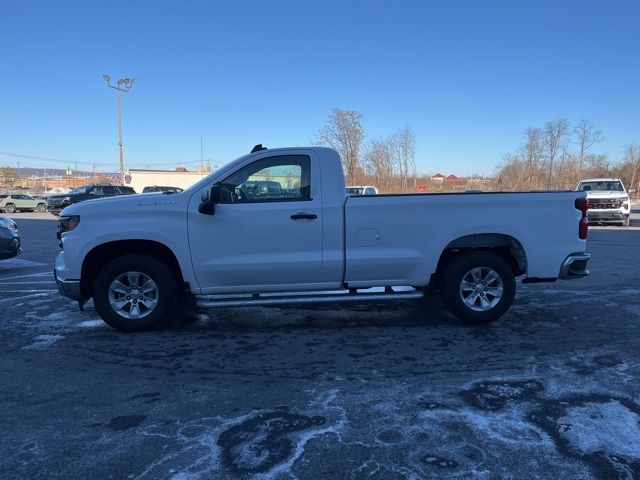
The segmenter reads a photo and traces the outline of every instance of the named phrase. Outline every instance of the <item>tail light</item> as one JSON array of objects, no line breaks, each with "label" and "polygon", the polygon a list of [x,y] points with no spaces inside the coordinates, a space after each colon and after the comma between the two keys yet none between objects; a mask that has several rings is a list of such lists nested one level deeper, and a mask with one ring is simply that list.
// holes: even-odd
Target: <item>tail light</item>
[{"label": "tail light", "polygon": [[580,239],[586,239],[588,234],[588,225],[589,225],[587,213],[589,203],[587,198],[577,198],[574,203],[576,209],[580,210],[582,215],[579,224],[579,228],[578,233]]}]

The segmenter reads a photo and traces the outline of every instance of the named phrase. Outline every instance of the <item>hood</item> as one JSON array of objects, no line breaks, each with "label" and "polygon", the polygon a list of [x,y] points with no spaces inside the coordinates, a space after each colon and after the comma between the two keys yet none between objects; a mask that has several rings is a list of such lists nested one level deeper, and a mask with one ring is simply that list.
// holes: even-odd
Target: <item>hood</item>
[{"label": "hood", "polygon": [[69,194],[56,194],[54,195],[48,195],[45,197],[47,200],[52,199],[60,199],[71,196],[73,195]]},{"label": "hood", "polygon": [[596,190],[594,191],[587,191],[587,198],[599,198],[608,199],[628,197],[628,193],[623,191],[606,191]]},{"label": "hood", "polygon": [[153,193],[115,196],[92,199],[72,204],[64,208],[60,214],[61,216],[70,215],[101,214],[100,215],[108,214],[112,212],[128,212],[132,213],[141,209],[146,209],[151,208],[155,209],[179,205],[185,201],[186,196],[180,193],[165,194],[161,193]]}]

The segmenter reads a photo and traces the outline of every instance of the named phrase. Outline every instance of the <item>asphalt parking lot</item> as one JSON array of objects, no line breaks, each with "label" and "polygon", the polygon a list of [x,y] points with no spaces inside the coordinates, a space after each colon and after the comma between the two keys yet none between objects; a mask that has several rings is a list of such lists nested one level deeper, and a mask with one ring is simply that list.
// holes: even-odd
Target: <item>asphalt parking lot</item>
[{"label": "asphalt parking lot", "polygon": [[590,231],[591,276],[586,279],[520,287],[513,309],[497,323],[484,326],[463,325],[445,312],[436,298],[417,303],[328,305],[314,307],[246,308],[199,314],[197,319],[160,332],[121,334],[104,325],[89,302],[84,312],[57,294],[51,272],[57,249],[55,218],[47,214],[14,214],[22,234],[24,253],[15,259],[0,262],[1,401],[0,478],[207,478],[212,479],[263,478],[291,479],[540,478],[559,479],[640,478],[640,211],[635,211],[631,228],[595,228]]}]

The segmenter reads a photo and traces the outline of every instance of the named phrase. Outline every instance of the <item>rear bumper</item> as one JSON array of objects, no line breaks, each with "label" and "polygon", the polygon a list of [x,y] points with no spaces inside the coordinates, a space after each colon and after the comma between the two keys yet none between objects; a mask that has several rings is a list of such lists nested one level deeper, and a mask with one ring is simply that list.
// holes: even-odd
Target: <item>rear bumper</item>
[{"label": "rear bumper", "polygon": [[588,263],[592,255],[582,252],[584,253],[574,253],[569,255],[564,261],[561,266],[559,276],[560,279],[571,279],[584,277],[590,274],[587,268]]}]

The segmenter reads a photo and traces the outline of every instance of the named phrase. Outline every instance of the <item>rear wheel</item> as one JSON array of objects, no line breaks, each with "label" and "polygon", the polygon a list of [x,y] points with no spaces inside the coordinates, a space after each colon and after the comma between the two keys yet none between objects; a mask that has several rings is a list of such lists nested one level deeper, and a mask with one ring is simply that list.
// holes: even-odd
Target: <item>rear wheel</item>
[{"label": "rear wheel", "polygon": [[139,331],[152,329],[167,323],[174,316],[177,297],[177,283],[172,271],[162,262],[153,257],[145,255],[131,254],[116,259],[107,264],[99,273],[93,288],[93,298],[96,309],[104,321],[112,327],[122,331]]},{"label": "rear wheel", "polygon": [[492,321],[501,317],[512,305],[515,294],[515,280],[513,272],[507,263],[499,256],[489,252],[480,251],[466,253],[454,259],[446,266],[441,278],[440,291],[443,302],[456,317],[464,321],[474,323],[483,323]]},{"label": "rear wheel", "polygon": [[6,213],[12,214],[13,213],[16,211],[16,208],[14,204],[9,203],[9,204],[6,205],[4,209]]},{"label": "rear wheel", "polygon": [[39,203],[41,204],[38,204],[35,210],[38,212],[44,212],[46,209],[46,205],[43,203]]}]

